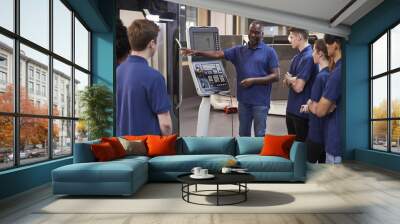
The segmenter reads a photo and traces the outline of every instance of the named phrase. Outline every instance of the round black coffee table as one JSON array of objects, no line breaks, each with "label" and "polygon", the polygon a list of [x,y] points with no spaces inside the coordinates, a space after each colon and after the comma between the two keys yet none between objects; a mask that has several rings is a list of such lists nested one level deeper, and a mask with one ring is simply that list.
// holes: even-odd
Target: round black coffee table
[{"label": "round black coffee table", "polygon": [[[191,173],[187,174],[178,175],[177,180],[182,183],[182,199],[189,203],[203,205],[217,205],[217,206],[238,204],[247,200],[247,193],[249,190],[246,184],[253,181],[256,179],[253,175],[246,173],[231,173],[225,174],[219,173],[213,174],[215,177],[211,179],[194,179],[190,177]],[[190,200],[190,196],[216,197],[216,204],[207,204],[197,203]],[[229,203],[220,203],[221,197],[231,197],[234,196],[241,196],[239,200]],[[216,185],[216,190],[198,190],[196,185]],[[234,185],[238,186],[238,190],[228,190],[220,189],[220,185]],[[194,186],[192,185],[196,186],[194,191],[190,191],[190,186]],[[204,193],[215,192],[215,194],[206,194]]]}]

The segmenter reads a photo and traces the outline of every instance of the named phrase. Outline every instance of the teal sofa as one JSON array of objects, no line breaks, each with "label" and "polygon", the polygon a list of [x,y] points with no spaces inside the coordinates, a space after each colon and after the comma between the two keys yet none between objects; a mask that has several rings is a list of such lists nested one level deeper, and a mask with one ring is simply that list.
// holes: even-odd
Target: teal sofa
[{"label": "teal sofa", "polygon": [[247,168],[250,173],[254,175],[257,182],[306,182],[306,149],[304,144],[300,142],[294,142],[290,152],[290,159],[272,156],[258,156],[263,145],[263,137],[182,137],[177,140],[177,155],[151,157],[141,156],[129,156],[121,159],[105,162],[96,162],[89,145],[99,142],[95,141],[75,144],[74,163],[52,170],[52,185],[54,194],[81,195],[132,195],[142,186],[149,181],[153,182],[176,181],[176,177],[181,174],[190,172],[193,167],[199,166],[208,169],[212,172],[219,172],[228,160],[236,160],[242,168]]}]

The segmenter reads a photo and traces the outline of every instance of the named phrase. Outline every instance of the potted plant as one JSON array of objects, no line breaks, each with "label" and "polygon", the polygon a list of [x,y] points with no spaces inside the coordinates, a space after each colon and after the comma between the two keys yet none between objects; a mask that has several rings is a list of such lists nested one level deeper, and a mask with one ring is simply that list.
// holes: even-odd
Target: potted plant
[{"label": "potted plant", "polygon": [[87,87],[79,93],[80,97],[79,106],[81,107],[82,111],[81,119],[84,121],[79,124],[84,124],[87,128],[89,140],[97,139],[103,137],[107,137],[111,135],[108,130],[112,127],[113,101],[113,97],[112,93],[109,88],[104,85],[100,84],[96,84]]}]

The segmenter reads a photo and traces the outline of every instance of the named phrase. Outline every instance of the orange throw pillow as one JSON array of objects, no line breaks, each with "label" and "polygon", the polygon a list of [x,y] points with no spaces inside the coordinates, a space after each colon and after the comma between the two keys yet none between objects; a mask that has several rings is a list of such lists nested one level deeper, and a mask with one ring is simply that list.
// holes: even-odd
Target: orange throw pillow
[{"label": "orange throw pillow", "polygon": [[140,136],[123,136],[124,139],[131,141],[136,141],[138,140],[143,141],[145,142],[148,136],[149,135],[144,135]]},{"label": "orange throw pillow", "polygon": [[111,145],[114,150],[115,154],[117,157],[118,158],[125,157],[126,155],[126,151],[123,146],[119,141],[117,137],[108,137],[110,138],[103,137],[101,140],[101,142],[107,142]]},{"label": "orange throw pillow", "polygon": [[176,145],[177,135],[175,134],[176,135],[164,136],[150,135],[147,137],[148,155],[149,156],[151,157],[165,155],[175,155],[176,153]]},{"label": "orange throw pillow", "polygon": [[104,143],[94,144],[91,145],[91,149],[97,161],[101,161],[99,162],[105,161],[109,161],[117,158],[117,157],[113,148],[111,144],[107,142],[102,142]]},{"label": "orange throw pillow", "polygon": [[264,144],[262,149],[260,153],[260,155],[265,156],[278,156],[283,157],[287,159],[289,159],[290,151],[292,145],[295,139],[295,135],[273,136],[275,135],[266,135],[264,138]]}]

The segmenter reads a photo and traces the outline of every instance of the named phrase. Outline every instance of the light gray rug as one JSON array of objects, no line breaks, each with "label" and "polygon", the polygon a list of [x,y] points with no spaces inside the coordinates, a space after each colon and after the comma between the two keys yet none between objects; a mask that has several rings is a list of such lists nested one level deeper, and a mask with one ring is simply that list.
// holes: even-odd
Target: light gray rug
[{"label": "light gray rug", "polygon": [[[263,183],[257,184],[249,184],[248,200],[240,204],[225,206],[209,206],[190,204],[182,200],[181,195],[181,185],[176,183],[151,183],[143,186],[141,190],[131,197],[60,197],[39,209],[36,213],[62,213],[85,214],[141,213],[360,213],[360,205],[354,204],[357,202],[347,202],[324,188],[315,184],[267,184]],[[215,203],[215,197],[192,197],[191,200],[202,203]],[[215,188],[215,186],[209,185],[201,185],[198,190],[203,190]],[[225,198],[222,202],[228,202],[239,198]],[[226,189],[231,188],[234,186],[224,188]]]}]

